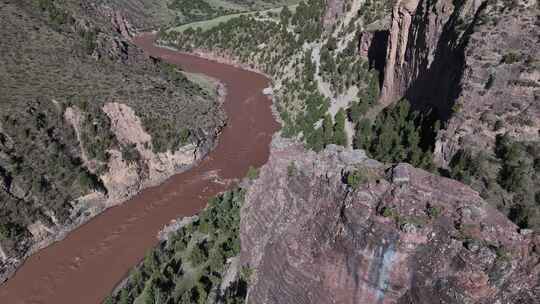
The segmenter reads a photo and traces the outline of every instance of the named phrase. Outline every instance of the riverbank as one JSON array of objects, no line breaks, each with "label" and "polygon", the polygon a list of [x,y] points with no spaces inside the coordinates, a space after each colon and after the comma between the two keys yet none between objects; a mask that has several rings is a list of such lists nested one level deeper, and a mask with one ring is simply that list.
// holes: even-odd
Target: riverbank
[{"label": "riverbank", "polygon": [[[166,153],[171,156],[183,154],[193,157],[192,161],[185,164],[171,160],[169,165],[164,165],[150,164],[150,166],[160,167],[166,170],[154,170],[157,174],[140,179],[135,182],[136,187],[119,187],[108,189],[108,193],[94,192],[74,200],[71,220],[68,225],[47,227],[43,225],[41,229],[46,230],[42,233],[47,235],[37,241],[28,245],[31,247],[22,255],[18,256],[7,256],[0,245],[0,258],[2,258],[3,263],[0,268],[0,285],[11,278],[27,258],[56,242],[61,241],[72,231],[83,225],[110,208],[124,203],[143,190],[147,188],[157,186],[173,175],[182,173],[196,166],[211,151],[216,147],[219,134],[224,125],[224,123],[215,130],[215,134],[211,134],[208,139],[192,149],[188,146],[181,148],[173,154]],[[211,79],[212,83],[216,90],[216,96],[218,104],[222,105],[225,101],[226,89],[225,85],[216,79]],[[101,176],[103,180],[110,179],[110,176]],[[111,175],[117,174],[117,172],[112,172]],[[80,125],[77,122],[74,127]]]}]

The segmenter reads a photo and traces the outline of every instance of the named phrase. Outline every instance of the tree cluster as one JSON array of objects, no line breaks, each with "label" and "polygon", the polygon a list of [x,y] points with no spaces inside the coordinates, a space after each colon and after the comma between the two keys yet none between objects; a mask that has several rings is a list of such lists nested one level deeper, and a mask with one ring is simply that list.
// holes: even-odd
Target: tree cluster
[{"label": "tree cluster", "polygon": [[433,118],[427,113],[422,114],[412,110],[408,100],[401,100],[396,104],[380,113],[371,126],[369,120],[363,119],[358,123],[355,138],[355,147],[365,149],[374,158],[380,161],[392,163],[401,162],[408,162],[415,166],[433,170],[432,157],[432,147],[436,132],[438,123],[433,123]]},{"label": "tree cluster", "polygon": [[223,292],[220,288],[225,273],[229,267],[228,260],[239,255],[240,249],[239,233],[240,209],[244,195],[244,190],[237,189],[210,200],[207,208],[201,212],[198,219],[172,233],[169,238],[147,254],[142,264],[132,271],[125,286],[115,294],[107,298],[105,304],[128,304],[135,303],[154,304],[205,303],[212,301],[226,303],[243,303],[246,295],[249,277],[242,274],[248,272],[243,269],[237,269],[241,273]]}]

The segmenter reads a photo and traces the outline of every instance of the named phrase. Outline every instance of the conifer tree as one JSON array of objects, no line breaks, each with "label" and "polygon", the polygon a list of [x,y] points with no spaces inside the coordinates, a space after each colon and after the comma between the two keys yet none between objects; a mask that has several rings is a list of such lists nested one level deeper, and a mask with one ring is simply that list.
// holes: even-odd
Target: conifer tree
[{"label": "conifer tree", "polygon": [[356,129],[356,133],[354,143],[354,147],[358,149],[360,149],[369,150],[372,138],[372,128],[370,119],[364,118],[358,124]]},{"label": "conifer tree", "polygon": [[334,132],[333,128],[334,128],[331,116],[328,114],[326,114],[323,120],[324,141],[325,145],[326,145],[334,143]]},{"label": "conifer tree", "polygon": [[334,133],[334,143],[338,145],[346,146],[347,144],[347,138],[345,130],[345,123],[346,117],[345,112],[342,107],[336,114],[335,118]]}]

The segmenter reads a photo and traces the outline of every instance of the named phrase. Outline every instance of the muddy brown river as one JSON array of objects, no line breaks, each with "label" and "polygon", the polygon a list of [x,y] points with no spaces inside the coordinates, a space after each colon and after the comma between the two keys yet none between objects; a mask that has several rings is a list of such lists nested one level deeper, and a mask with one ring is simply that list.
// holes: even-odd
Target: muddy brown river
[{"label": "muddy brown river", "polygon": [[188,72],[202,73],[221,80],[228,88],[224,107],[228,117],[228,123],[221,133],[217,147],[197,166],[190,170],[173,176],[157,187],[149,188],[123,204],[108,210],[69,234],[65,239],[42,250],[30,257],[13,277],[0,287],[0,304],[99,304],[125,276],[130,269],[140,261],[148,250],[157,244],[157,232],[173,219],[198,213],[206,204],[209,198],[226,189],[226,185],[214,181],[210,173],[215,172],[223,179],[243,178],[250,166],[260,166],[268,160],[270,139],[279,126],[271,114],[271,100],[262,94],[262,90],[270,84],[265,76],[238,68],[165,49],[154,47],[152,35],[142,35],[135,42],[150,55],[162,58],[166,61],[180,66]]}]

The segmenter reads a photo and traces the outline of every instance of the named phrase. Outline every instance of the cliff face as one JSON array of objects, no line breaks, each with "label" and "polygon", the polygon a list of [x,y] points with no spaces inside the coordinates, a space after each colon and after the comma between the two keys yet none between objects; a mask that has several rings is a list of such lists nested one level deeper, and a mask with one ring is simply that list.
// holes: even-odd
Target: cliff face
[{"label": "cliff face", "polygon": [[397,1],[393,9],[391,26],[389,32],[389,37],[385,73],[380,100],[383,104],[387,105],[402,97],[407,97],[418,106],[428,105],[436,108],[441,118],[447,118],[451,112],[451,108],[459,90],[460,79],[462,74],[464,61],[463,54],[468,42],[470,33],[478,21],[478,14],[485,6],[479,1],[466,1],[462,2],[440,1],[435,2],[414,0]]},{"label": "cliff face", "polygon": [[[403,97],[409,99],[416,108],[433,108],[441,119],[448,122],[446,129],[440,135],[435,154],[436,161],[443,167],[447,165],[456,151],[463,147],[472,146],[473,150],[493,149],[496,134],[508,133],[517,139],[537,140],[540,114],[538,101],[540,83],[538,65],[538,43],[535,39],[538,35],[537,14],[539,9],[533,2],[525,1],[510,2],[504,1],[434,1],[410,0],[397,2],[393,10],[380,101],[385,107]],[[504,126],[493,132],[496,120],[504,121]]]},{"label": "cliff face", "polygon": [[[298,145],[276,140],[274,144],[269,162],[261,169],[260,176],[247,192],[241,220],[242,263],[254,269],[247,303],[517,303],[535,303],[540,296],[539,236],[525,231],[520,232],[516,226],[481,199],[477,193],[468,187],[455,181],[437,176],[404,164],[388,167],[367,158],[361,150],[348,151],[332,146],[319,154],[306,151]],[[358,178],[346,177],[354,173]]]},{"label": "cliff face", "polygon": [[443,166],[449,163],[460,148],[468,148],[474,152],[483,151],[493,151],[497,135],[507,134],[516,141],[531,142],[540,140],[540,57],[538,37],[540,33],[538,14],[538,6],[531,2],[516,2],[512,4],[495,2],[487,6],[478,17],[479,21],[470,35],[469,42],[464,51],[463,75],[460,81],[461,89],[456,97],[452,115],[446,127],[439,135],[435,153],[436,161]]}]

